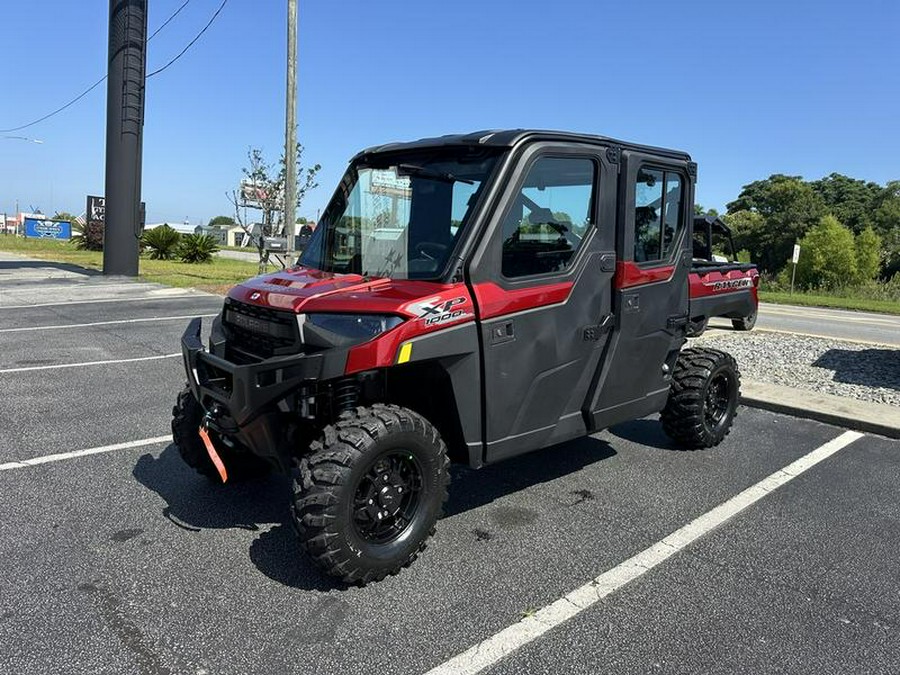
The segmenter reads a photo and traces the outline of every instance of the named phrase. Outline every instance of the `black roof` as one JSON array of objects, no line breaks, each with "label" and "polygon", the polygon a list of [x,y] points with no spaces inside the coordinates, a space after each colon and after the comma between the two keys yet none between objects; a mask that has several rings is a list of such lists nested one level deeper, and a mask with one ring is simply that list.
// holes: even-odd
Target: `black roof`
[{"label": "black roof", "polygon": [[650,153],[683,160],[690,161],[690,155],[682,151],[631,143],[603,136],[550,130],[511,129],[509,130],[485,130],[462,134],[454,134],[422,139],[406,142],[398,142],[370,147],[357,154],[354,158],[374,153],[415,150],[436,147],[475,145],[494,147],[511,147],[525,140],[544,140],[576,142],[618,146],[627,149]]},{"label": "black roof", "polygon": [[730,229],[727,225],[719,216],[698,215],[694,215],[694,225],[695,229],[703,225],[709,226],[716,231],[722,232],[726,234],[730,234]]}]

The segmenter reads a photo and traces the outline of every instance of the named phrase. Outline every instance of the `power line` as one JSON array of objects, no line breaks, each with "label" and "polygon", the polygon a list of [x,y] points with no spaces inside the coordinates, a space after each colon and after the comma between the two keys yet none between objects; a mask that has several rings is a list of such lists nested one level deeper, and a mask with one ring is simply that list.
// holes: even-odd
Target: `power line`
[{"label": "power line", "polygon": [[[22,130],[40,123],[56,115],[65,110],[83,98],[107,79],[105,75],[74,98],[62,106],[42,117],[26,124],[12,128],[0,130],[0,133],[8,133]],[[192,0],[186,0],[148,37],[148,42],[151,40],[171,22],[185,7]],[[215,15],[217,15],[222,8],[221,6]],[[209,27],[209,23],[203,30]],[[197,37],[191,43],[195,42]]]},{"label": "power line", "polygon": [[229,0],[224,0],[201,31],[174,57],[162,67],[146,75],[146,80],[164,71],[179,59],[193,46],[212,24],[224,8],[228,1]]},{"label": "power line", "polygon": [[19,131],[35,125],[52,117],[66,109],[81,99],[106,80],[107,76],[104,75],[103,77],[73,99],[64,105],[50,113],[36,120],[20,126],[12,128],[0,130],[0,133],[5,133]]},{"label": "power line", "polygon": [[171,15],[152,33],[148,39],[148,42],[154,38],[158,33],[164,29],[166,25],[174,19],[184,8],[192,0],[185,0],[172,15]]}]

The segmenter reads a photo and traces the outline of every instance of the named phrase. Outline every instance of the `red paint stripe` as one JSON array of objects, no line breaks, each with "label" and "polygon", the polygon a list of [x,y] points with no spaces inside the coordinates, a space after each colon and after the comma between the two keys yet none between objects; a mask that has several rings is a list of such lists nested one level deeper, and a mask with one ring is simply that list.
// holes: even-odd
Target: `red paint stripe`
[{"label": "red paint stripe", "polygon": [[670,280],[674,274],[676,267],[673,265],[649,268],[642,268],[632,261],[617,261],[616,266],[616,271],[614,279],[614,285],[617,290]]},{"label": "red paint stripe", "polygon": [[560,283],[540,285],[521,289],[507,290],[491,282],[476,284],[474,290],[480,313],[482,319],[489,319],[521,311],[564,302],[568,298],[574,283],[570,281]]}]

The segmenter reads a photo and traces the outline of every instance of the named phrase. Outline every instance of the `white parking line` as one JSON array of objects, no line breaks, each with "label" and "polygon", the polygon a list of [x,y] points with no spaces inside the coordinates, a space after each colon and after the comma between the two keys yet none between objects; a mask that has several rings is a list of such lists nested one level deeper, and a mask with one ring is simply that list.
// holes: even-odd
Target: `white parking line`
[{"label": "white parking line", "polygon": [[171,435],[144,439],[87,449],[43,456],[0,464],[0,471],[24,468],[32,466],[114,451],[158,444],[171,441]]},{"label": "white parking line", "polygon": [[216,314],[193,314],[187,315],[157,317],[117,320],[76,324],[65,324],[61,325],[0,329],[0,333],[28,332],[32,331],[57,330],[71,328],[80,328],[111,325],[166,321],[185,319],[191,319],[196,317],[207,318],[216,316]]},{"label": "white parking line", "polygon": [[123,359],[73,363],[23,367],[19,368],[0,369],[0,374],[33,371],[92,366],[99,365],[105,365],[146,361],[173,358],[182,356],[181,352],[170,354]]},{"label": "white parking line", "polygon": [[535,640],[552,629],[573,618],[630,582],[638,578],[770,493],[863,436],[858,432],[847,431],[714,508],[655,544],[552,603],[429,671],[425,675],[473,675],[495,664],[510,653]]},{"label": "white parking line", "polygon": [[180,293],[176,294],[163,294],[140,297],[111,298],[94,300],[62,301],[43,303],[12,305],[0,305],[0,310],[9,309],[25,309],[43,307],[56,307],[62,305],[68,306],[72,305],[131,302],[141,302],[161,300],[194,299],[216,299],[221,301],[223,299],[212,294],[186,293]]}]

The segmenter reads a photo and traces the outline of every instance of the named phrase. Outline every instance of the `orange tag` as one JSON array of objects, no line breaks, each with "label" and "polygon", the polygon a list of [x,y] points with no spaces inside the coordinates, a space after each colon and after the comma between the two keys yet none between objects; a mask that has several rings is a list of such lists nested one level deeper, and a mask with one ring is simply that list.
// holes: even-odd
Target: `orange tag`
[{"label": "orange tag", "polygon": [[214,447],[206,429],[202,425],[199,429],[199,434],[204,444],[210,458],[217,470],[221,478],[222,483],[226,483],[228,478],[225,466]]}]

